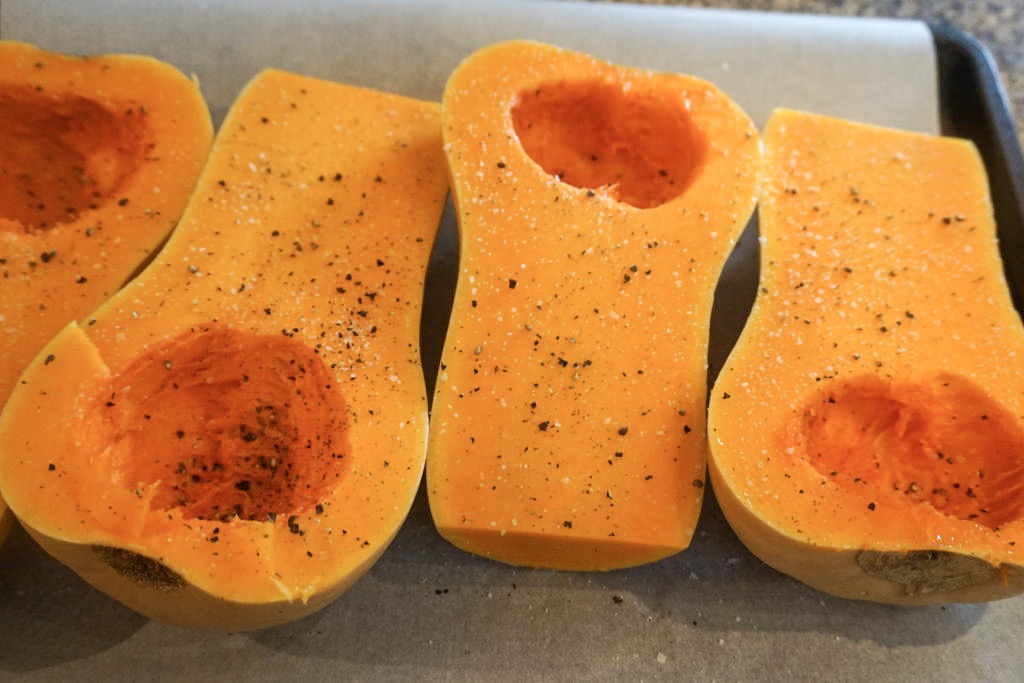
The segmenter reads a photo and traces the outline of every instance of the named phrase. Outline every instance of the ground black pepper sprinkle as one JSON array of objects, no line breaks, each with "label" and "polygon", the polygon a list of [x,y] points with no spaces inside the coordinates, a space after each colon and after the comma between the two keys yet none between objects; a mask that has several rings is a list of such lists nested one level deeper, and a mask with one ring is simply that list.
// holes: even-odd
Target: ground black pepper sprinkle
[{"label": "ground black pepper sprinkle", "polygon": [[55,360],[55,355],[53,354],[48,354],[44,361],[44,365],[48,365]]},{"label": "ground black pepper sprinkle", "polygon": [[628,427],[622,427],[618,429],[618,434],[624,436],[628,433]]},{"label": "ground black pepper sprinkle", "polygon": [[517,281],[514,279],[509,278],[511,279],[508,280],[508,285],[510,289],[515,289],[517,285]]}]

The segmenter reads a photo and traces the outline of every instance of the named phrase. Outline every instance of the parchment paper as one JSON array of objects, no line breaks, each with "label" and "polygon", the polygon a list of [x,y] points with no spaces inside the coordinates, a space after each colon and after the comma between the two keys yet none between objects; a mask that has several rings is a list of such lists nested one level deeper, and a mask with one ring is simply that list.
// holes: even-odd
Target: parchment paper
[{"label": "parchment paper", "polygon": [[[692,548],[675,557],[641,568],[598,575],[513,569],[457,551],[436,536],[422,494],[394,544],[366,577],[326,610],[293,624],[250,634],[204,634],[148,621],[97,592],[43,552],[19,529],[0,551],[0,679],[15,675],[34,680],[452,680],[1013,680],[1024,663],[1017,641],[1024,614],[1022,602],[907,609],[844,601],[822,595],[766,567],[738,543],[709,495]],[[774,106],[783,105],[923,131],[938,128],[935,58],[929,32],[922,24],[575,2],[269,0],[94,2],[2,0],[0,36],[73,53],[132,52],[152,54],[198,75],[217,122],[243,84],[261,68],[269,66],[436,100],[451,69],[476,47],[516,36],[542,40],[625,64],[693,73],[718,83],[761,124]],[[714,313],[711,362],[714,373],[738,332],[756,284],[756,242],[751,225],[727,268]],[[447,218],[432,263],[425,309],[423,344],[425,370],[432,381],[449,306],[457,248],[454,223]]]}]

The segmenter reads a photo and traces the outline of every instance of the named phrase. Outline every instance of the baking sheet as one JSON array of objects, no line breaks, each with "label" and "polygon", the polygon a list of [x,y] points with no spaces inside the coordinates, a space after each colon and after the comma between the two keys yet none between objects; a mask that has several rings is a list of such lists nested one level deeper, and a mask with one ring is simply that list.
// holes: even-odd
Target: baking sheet
[{"label": "baking sheet", "polygon": [[[41,680],[234,679],[453,680],[1014,680],[1024,661],[1016,640],[1024,615],[1022,601],[909,609],[843,601],[820,594],[766,567],[738,543],[710,495],[691,549],[654,565],[602,575],[514,569],[460,552],[436,536],[422,494],[396,541],[366,577],[328,608],[299,622],[250,634],[200,634],[148,621],[98,593],[36,547],[19,529],[0,552],[0,676]],[[137,52],[158,56],[197,76],[218,122],[242,84],[266,65],[436,100],[451,69],[474,48],[505,38],[534,38],[630,65],[688,72],[713,80],[741,103],[759,125],[778,104],[934,133],[939,117],[934,49],[928,27],[914,22],[826,18],[594,3],[486,0],[380,2],[336,0],[87,2],[1,0],[0,38],[22,40],[70,53]],[[743,321],[756,278],[756,241],[750,228],[725,271],[714,317],[711,369],[717,369]],[[457,248],[454,225],[448,217],[432,261],[423,332],[424,368],[432,379],[453,281]]]}]

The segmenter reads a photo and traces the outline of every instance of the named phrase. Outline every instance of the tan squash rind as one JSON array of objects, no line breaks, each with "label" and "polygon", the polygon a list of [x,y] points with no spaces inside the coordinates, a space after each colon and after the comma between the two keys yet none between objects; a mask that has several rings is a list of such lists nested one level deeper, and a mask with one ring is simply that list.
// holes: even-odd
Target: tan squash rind
[{"label": "tan squash rind", "polygon": [[898,605],[987,601],[1024,592],[1024,499],[1024,327],[1010,297],[1000,259],[985,170],[970,142],[889,129],[788,110],[778,110],[764,129],[765,177],[760,206],[762,280],[751,315],[713,389],[709,406],[710,474],[720,506],[740,539],[767,564],[829,594]]},{"label": "tan squash rind", "polygon": [[268,69],[254,78],[235,102],[221,129],[195,194],[171,240],[142,274],[84,321],[68,325],[31,364],[0,418],[0,488],[29,534],[93,585],[147,616],[183,626],[231,631],[260,628],[295,619],[327,605],[373,565],[402,525],[421,481],[426,446],[427,406],[419,353],[419,322],[427,262],[447,194],[438,105]]},{"label": "tan squash rind", "polygon": [[442,121],[461,236],[459,279],[433,403],[427,478],[432,517],[441,535],[462,549],[511,564],[572,570],[608,570],[655,561],[687,548],[699,514],[705,476],[705,401],[709,318],[717,276],[751,213],[757,191],[758,134],[747,116],[723,93],[701,78],[615,66],[586,55],[528,41],[512,41],[486,47],[467,58],[450,76],[442,102]]}]

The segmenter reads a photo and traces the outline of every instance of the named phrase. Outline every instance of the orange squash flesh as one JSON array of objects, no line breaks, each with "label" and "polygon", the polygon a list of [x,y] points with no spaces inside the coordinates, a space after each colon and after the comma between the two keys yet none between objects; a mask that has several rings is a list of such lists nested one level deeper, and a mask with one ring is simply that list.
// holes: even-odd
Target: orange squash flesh
[{"label": "orange squash flesh", "polygon": [[844,597],[903,604],[981,601],[1006,597],[1024,591],[1024,433],[1024,329],[1010,299],[998,251],[986,175],[977,151],[966,141],[887,129],[782,109],[774,114],[765,128],[765,182],[759,210],[762,241],[760,289],[749,321],[712,390],[709,419],[712,481],[726,517],[749,548],[765,562],[820,590]]},{"label": "orange squash flesh", "polygon": [[[211,117],[195,83],[169,65],[144,56],[112,55],[81,58],[52,53],[24,43],[0,40],[0,283],[0,406],[6,401],[20,374],[45,343],[67,323],[83,317],[116,291],[160,244],[175,225],[196,182],[212,140]],[[0,499],[0,542],[11,524],[5,503]]]},{"label": "orange squash flesh", "polygon": [[456,546],[510,564],[573,570],[605,570],[651,562],[687,547],[701,506],[706,447],[704,415],[709,314],[715,281],[734,242],[750,216],[756,193],[758,137],[750,121],[729,98],[701,79],[613,66],[588,56],[532,42],[514,41],[488,47],[469,57],[449,78],[442,104],[442,121],[461,238],[459,279],[433,403],[427,473],[430,508],[439,533]]},{"label": "orange squash flesh", "polygon": [[231,109],[179,229],[144,273],[81,324],[70,324],[35,358],[0,419],[0,488],[24,526],[45,548],[102,590],[148,616],[181,625],[227,631],[257,628],[298,618],[327,604],[366,571],[382,553],[404,520],[421,479],[426,443],[426,396],[418,354],[418,329],[426,264],[447,191],[437,105],[270,70],[250,82]]}]

